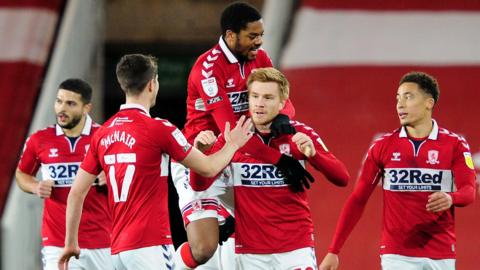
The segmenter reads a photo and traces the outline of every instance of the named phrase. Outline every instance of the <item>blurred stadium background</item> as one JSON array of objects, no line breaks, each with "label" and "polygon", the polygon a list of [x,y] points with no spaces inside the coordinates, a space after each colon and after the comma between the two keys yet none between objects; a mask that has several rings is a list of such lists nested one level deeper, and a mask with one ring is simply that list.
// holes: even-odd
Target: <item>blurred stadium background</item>
[{"label": "blurred stadium background", "polygon": [[[476,167],[480,168],[480,126],[477,119],[480,115],[480,34],[480,2],[467,0],[447,1],[386,0],[382,1],[337,0],[283,0],[249,1],[263,12],[265,24],[265,47],[278,67],[286,73],[292,85],[291,99],[297,110],[296,118],[314,127],[322,137],[331,151],[346,163],[352,178],[348,188],[340,189],[328,184],[321,175],[315,174],[317,180],[309,194],[316,232],[317,259],[321,261],[331,239],[339,211],[353,187],[364,155],[374,137],[397,128],[398,122],[395,110],[395,95],[400,77],[409,70],[421,70],[433,74],[439,81],[441,90],[440,101],[433,115],[440,125],[465,136],[470,144]],[[222,10],[231,1],[211,0],[157,0],[0,0],[0,157],[1,269],[41,269],[40,246],[41,200],[20,191],[14,183],[13,174],[26,136],[54,122],[53,105],[57,84],[68,77],[80,77],[90,82],[95,90],[93,118],[100,123],[113,114],[124,101],[114,74],[115,65],[121,55],[135,52],[152,54],[159,58],[160,94],[151,115],[169,119],[182,128],[185,118],[186,81],[191,66],[197,56],[217,42],[220,30],[218,21]],[[363,217],[341,252],[341,270],[380,269],[378,251],[382,210],[381,190],[377,189],[370,200]],[[473,205],[456,210],[458,251],[457,270],[479,270],[480,240],[480,204],[477,200]],[[172,190],[171,203],[173,237],[177,243],[185,239],[175,202],[176,196]]]}]

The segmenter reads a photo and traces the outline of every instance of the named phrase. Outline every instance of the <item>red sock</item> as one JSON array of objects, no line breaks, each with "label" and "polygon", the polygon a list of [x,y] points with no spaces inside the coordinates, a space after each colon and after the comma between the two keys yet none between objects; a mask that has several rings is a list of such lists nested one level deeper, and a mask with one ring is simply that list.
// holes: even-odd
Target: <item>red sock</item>
[{"label": "red sock", "polygon": [[195,260],[191,251],[190,246],[188,242],[184,242],[180,247],[180,254],[182,258],[182,259],[186,266],[193,269],[197,267],[199,265]]}]

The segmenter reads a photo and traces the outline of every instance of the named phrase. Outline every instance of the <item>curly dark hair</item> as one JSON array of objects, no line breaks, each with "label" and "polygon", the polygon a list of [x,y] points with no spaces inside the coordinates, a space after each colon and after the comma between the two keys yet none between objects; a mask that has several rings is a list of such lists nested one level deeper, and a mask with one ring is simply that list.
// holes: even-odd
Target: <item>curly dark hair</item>
[{"label": "curly dark hair", "polygon": [[404,75],[400,81],[399,84],[400,85],[407,82],[416,83],[419,87],[423,91],[427,94],[431,95],[435,102],[436,103],[438,102],[440,91],[437,81],[434,77],[426,73],[417,71],[413,71]]}]

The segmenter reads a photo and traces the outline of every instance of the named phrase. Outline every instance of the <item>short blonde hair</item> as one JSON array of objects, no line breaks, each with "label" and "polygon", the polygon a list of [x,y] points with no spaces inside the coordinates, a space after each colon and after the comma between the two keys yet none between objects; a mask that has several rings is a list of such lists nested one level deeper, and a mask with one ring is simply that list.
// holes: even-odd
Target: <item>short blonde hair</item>
[{"label": "short blonde hair", "polygon": [[269,66],[268,68],[263,68],[255,69],[249,76],[247,82],[247,87],[249,91],[251,86],[254,81],[263,82],[276,82],[279,87],[280,93],[280,97],[282,101],[287,100],[289,96],[289,83],[285,76],[278,70]]}]

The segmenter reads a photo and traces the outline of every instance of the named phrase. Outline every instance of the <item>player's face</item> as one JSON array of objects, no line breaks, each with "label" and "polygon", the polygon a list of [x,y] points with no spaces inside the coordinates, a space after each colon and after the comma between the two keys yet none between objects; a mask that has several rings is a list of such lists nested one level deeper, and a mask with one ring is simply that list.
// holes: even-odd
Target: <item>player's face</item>
[{"label": "player's face", "polygon": [[248,23],[246,28],[242,30],[237,34],[235,34],[236,38],[234,48],[234,52],[237,57],[242,61],[249,60],[254,60],[258,54],[258,50],[261,46],[263,42],[263,35],[264,31],[263,26],[263,20]]},{"label": "player's face", "polygon": [[254,81],[251,85],[249,91],[249,109],[252,120],[255,125],[257,129],[262,130],[259,126],[269,126],[274,118],[278,115],[280,111],[284,106],[285,102],[281,100],[279,87],[276,82],[262,82]]},{"label": "player's face", "polygon": [[58,89],[57,95],[54,107],[57,123],[59,126],[65,129],[72,129],[76,127],[82,119],[88,112],[87,104],[84,104],[81,99],[81,95],[77,93],[63,89]]},{"label": "player's face", "polygon": [[434,101],[432,97],[422,91],[416,83],[407,82],[400,85],[397,92],[397,103],[396,107],[398,115],[401,125],[406,126],[414,126],[425,121],[430,121]]}]

